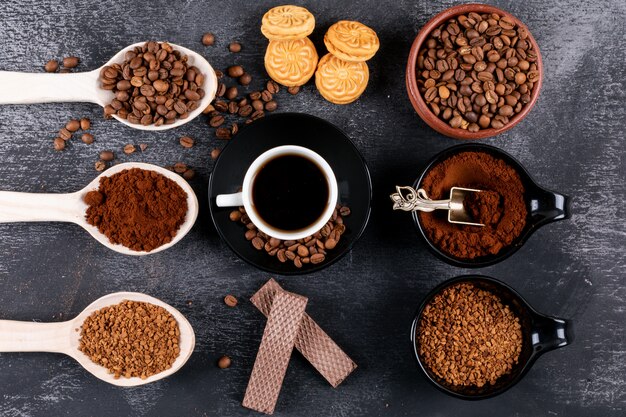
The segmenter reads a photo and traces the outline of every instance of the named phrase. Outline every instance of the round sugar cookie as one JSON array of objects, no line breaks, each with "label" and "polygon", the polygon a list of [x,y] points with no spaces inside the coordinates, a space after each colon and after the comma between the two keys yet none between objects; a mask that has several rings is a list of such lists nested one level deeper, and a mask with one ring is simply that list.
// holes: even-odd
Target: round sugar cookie
[{"label": "round sugar cookie", "polygon": [[278,41],[274,40],[270,41],[266,52],[264,61],[266,70],[272,79],[278,83],[288,87],[304,85],[315,73],[318,57],[315,47],[308,37],[303,39]]},{"label": "round sugar cookie", "polygon": [[381,45],[375,31],[359,22],[353,21],[339,21],[331,26],[328,30],[324,38],[324,42],[329,52],[342,59],[348,61],[362,62],[371,59],[376,53]]},{"label": "round sugar cookie", "polygon": [[336,104],[347,104],[356,100],[364,91],[367,85],[369,78],[369,71],[366,62],[357,62],[345,61],[329,53],[320,59],[315,76],[316,87],[322,96],[327,100]]},{"label": "round sugar cookie", "polygon": [[315,18],[307,9],[299,6],[289,5],[285,5],[275,7],[266,12],[262,19],[261,30],[264,36],[270,40],[292,40],[305,38],[313,32],[315,24]]}]

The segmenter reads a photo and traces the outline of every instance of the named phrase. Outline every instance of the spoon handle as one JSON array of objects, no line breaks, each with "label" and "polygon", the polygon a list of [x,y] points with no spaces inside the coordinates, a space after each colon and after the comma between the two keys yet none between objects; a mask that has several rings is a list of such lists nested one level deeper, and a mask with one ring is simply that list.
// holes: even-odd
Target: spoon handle
[{"label": "spoon handle", "polygon": [[46,323],[29,322],[6,320],[0,320],[0,352],[66,352],[70,346],[71,332],[74,331],[71,327],[72,322]]},{"label": "spoon handle", "polygon": [[0,191],[0,223],[57,221],[78,223],[84,218],[87,205],[83,202],[79,193],[63,194],[49,194],[27,193],[7,191]]},{"label": "spoon handle", "polygon": [[391,194],[390,197],[393,203],[393,210],[414,211],[419,210],[425,212],[431,212],[437,209],[451,210],[451,200],[431,200],[423,189],[416,190],[409,186],[396,186],[396,193]]},{"label": "spoon handle", "polygon": [[97,71],[61,74],[47,73],[27,73],[4,71],[0,71],[0,104],[24,104],[58,102],[98,102],[99,92]]}]

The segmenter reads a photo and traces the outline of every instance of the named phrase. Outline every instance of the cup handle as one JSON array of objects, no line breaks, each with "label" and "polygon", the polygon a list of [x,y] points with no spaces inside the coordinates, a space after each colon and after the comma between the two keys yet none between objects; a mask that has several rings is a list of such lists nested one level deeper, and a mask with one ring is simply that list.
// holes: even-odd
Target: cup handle
[{"label": "cup handle", "polygon": [[570,208],[570,197],[559,193],[543,189],[541,190],[531,197],[531,216],[534,218],[537,225],[541,225],[559,220],[567,219],[571,217]]},{"label": "cup handle", "polygon": [[535,318],[532,331],[532,341],[535,352],[542,353],[562,347],[566,346],[572,343],[574,339],[573,323],[569,320],[547,316],[537,315]]},{"label": "cup handle", "polygon": [[243,193],[241,192],[231,194],[221,194],[216,197],[216,205],[219,207],[228,207],[243,206]]}]

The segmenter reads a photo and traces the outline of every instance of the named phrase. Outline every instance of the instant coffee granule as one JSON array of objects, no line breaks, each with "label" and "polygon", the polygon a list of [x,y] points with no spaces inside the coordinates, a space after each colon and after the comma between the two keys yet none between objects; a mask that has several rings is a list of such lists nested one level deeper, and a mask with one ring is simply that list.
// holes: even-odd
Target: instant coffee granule
[{"label": "instant coffee granule", "polygon": [[437,247],[451,256],[462,259],[470,259],[497,254],[504,248],[510,245],[522,232],[526,224],[528,214],[524,197],[525,190],[520,177],[516,170],[504,161],[485,152],[462,152],[452,156],[436,165],[427,172],[420,185],[432,200],[449,199],[450,188],[454,186],[483,190],[487,192],[471,196],[469,200],[463,203],[474,219],[485,226],[470,226],[448,223],[446,211],[438,210],[428,213],[422,212],[418,213],[419,219],[426,236]]},{"label": "instant coffee granule", "polygon": [[101,178],[98,190],[87,193],[83,199],[88,206],[86,213],[87,223],[95,226],[115,244],[121,244],[135,251],[150,251],[171,241],[184,221],[188,209],[186,192],[174,181],[154,171],[133,168],[110,176]]},{"label": "instant coffee granule", "polygon": [[430,371],[452,385],[481,387],[487,384],[494,385],[499,377],[508,373],[518,361],[522,346],[522,333],[519,319],[495,294],[481,289],[470,283],[459,283],[446,288],[438,294],[430,301],[421,314],[417,331],[418,349],[420,357]]},{"label": "instant coffee granule", "polygon": [[136,377],[144,379],[171,368],[180,353],[179,343],[180,331],[178,324],[173,316],[164,308],[149,303],[125,300],[118,304],[97,310],[86,319],[81,327],[81,337],[79,343],[79,350],[86,354],[92,361],[107,368],[113,374],[116,379],[122,376],[127,378]]}]

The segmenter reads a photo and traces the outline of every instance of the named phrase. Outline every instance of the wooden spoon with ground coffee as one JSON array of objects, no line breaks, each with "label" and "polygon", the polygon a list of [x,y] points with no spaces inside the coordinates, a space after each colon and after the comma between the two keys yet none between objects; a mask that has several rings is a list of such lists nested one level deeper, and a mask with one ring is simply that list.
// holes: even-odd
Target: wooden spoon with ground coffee
[{"label": "wooden spoon with ground coffee", "polygon": [[[173,374],[183,366],[191,355],[195,345],[195,334],[189,322],[178,310],[158,299],[141,293],[119,292],[104,296],[93,302],[87,307],[73,320],[55,323],[24,322],[7,320],[0,320],[0,352],[45,352],[62,353],[72,357],[77,361],[89,372],[98,378],[113,385],[128,387],[146,384],[166,377]],[[149,304],[165,309],[175,320],[179,330],[178,348],[179,352],[170,367],[143,379],[139,377],[126,378],[122,376],[118,378],[105,367],[93,362],[91,358],[80,350],[81,326],[93,313],[107,307],[118,305],[125,301],[130,301]]]},{"label": "wooden spoon with ground coffee", "polygon": [[[166,249],[174,245],[186,235],[192,227],[198,215],[199,207],[197,197],[187,181],[180,176],[166,169],[151,164],[141,163],[123,163],[114,166],[102,173],[84,188],[77,192],[66,194],[27,193],[6,191],[0,191],[0,223],[25,222],[37,222],[58,221],[75,223],[87,230],[98,242],[117,252],[128,255],[143,255],[155,253]],[[89,223],[86,216],[89,205],[83,200],[85,196],[95,190],[99,189],[101,177],[110,177],[123,171],[136,169],[155,172],[177,184],[186,194],[187,211],[183,221],[177,229],[172,230],[173,236],[166,242],[157,247],[152,247],[148,250],[136,249],[112,242],[97,226]],[[118,216],[121,222],[125,222],[124,216]],[[111,219],[107,219],[110,223]]]},{"label": "wooden spoon with ground coffee", "polygon": [[[131,52],[137,47],[141,47],[146,42],[139,42],[126,47],[113,56],[104,66],[88,72],[60,74],[50,73],[26,73],[6,71],[0,71],[0,104],[25,104],[59,102],[89,102],[97,104],[104,108],[110,105],[115,96],[113,91],[101,88],[101,71],[110,65],[123,63],[127,52]],[[115,114],[110,115],[131,128],[153,131],[165,130],[181,126],[198,116],[213,101],[217,88],[217,77],[214,70],[207,60],[199,54],[186,48],[170,43],[169,46],[187,57],[187,62],[197,68],[204,77],[200,87],[205,91],[203,97],[197,101],[194,109],[186,112],[186,118],[178,118],[174,123],[157,125],[152,123],[148,124],[134,123]]]}]

